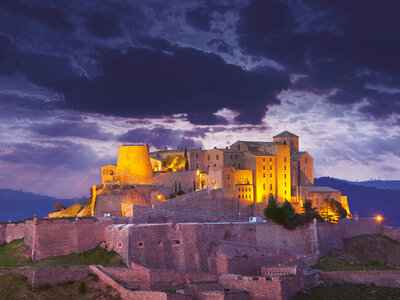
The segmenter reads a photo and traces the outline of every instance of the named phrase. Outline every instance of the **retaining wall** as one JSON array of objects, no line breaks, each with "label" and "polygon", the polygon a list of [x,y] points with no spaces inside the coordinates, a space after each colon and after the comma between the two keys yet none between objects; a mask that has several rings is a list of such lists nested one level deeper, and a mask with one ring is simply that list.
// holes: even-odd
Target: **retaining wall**
[{"label": "retaining wall", "polygon": [[342,219],[339,223],[342,238],[348,238],[364,234],[374,234],[381,233],[381,224],[372,218],[359,218],[357,219],[354,218],[350,219]]},{"label": "retaining wall", "polygon": [[59,283],[78,280],[83,278],[87,276],[88,274],[93,272],[87,267],[82,268],[73,268],[71,267],[67,268],[63,268],[57,267],[59,268],[42,268],[32,271],[29,275],[28,279],[31,286],[35,288],[48,284],[53,285]]},{"label": "retaining wall", "polygon": [[325,272],[321,272],[321,278],[324,280],[330,280],[343,281],[361,284],[374,284],[380,286],[386,286],[400,288],[400,271],[391,271],[387,270],[383,271],[375,270],[373,271],[339,271]]}]

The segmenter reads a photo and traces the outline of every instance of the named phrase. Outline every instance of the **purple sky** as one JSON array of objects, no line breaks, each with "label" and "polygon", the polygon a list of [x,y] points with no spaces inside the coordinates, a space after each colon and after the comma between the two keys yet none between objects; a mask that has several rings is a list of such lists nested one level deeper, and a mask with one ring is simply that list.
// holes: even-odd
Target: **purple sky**
[{"label": "purple sky", "polygon": [[400,35],[400,1],[266,1],[183,1],[69,0],[45,1],[1,0],[0,9],[0,187],[21,189],[62,197],[80,196],[88,193],[89,186],[100,182],[100,166],[116,162],[118,146],[125,142],[148,142],[153,149],[166,147],[224,147],[238,140],[271,140],[274,135],[286,129],[300,136],[300,147],[314,156],[315,176],[327,175],[350,180],[367,180],[371,178],[400,179]]}]

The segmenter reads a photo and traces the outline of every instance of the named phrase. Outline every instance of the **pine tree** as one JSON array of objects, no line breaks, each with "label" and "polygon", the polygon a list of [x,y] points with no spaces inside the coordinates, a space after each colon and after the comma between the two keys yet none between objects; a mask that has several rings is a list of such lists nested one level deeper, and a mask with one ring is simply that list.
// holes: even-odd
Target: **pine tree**
[{"label": "pine tree", "polygon": [[185,146],[184,151],[185,167],[186,172],[188,169],[189,171],[189,165],[187,152],[187,148]]},{"label": "pine tree", "polygon": [[296,214],[294,209],[291,204],[287,201],[285,201],[281,207],[282,213],[283,224],[285,228],[290,229],[295,229],[299,222],[297,214]]},{"label": "pine tree", "polygon": [[175,182],[174,187],[174,193],[176,197],[178,191],[177,190],[177,182]]},{"label": "pine tree", "polygon": [[195,178],[194,180],[193,178],[193,192],[197,191],[196,190]]}]

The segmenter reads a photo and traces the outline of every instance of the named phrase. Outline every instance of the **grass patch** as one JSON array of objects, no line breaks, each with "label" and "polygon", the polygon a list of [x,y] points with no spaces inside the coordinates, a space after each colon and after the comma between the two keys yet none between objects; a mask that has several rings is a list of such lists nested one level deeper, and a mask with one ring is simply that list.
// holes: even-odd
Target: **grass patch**
[{"label": "grass patch", "polygon": [[19,240],[14,240],[9,243],[7,243],[0,245],[0,267],[19,267],[23,266],[32,265],[32,261],[29,256],[29,248],[23,243],[23,239],[17,239]]},{"label": "grass patch", "polygon": [[400,300],[400,288],[383,287],[379,286],[361,284],[349,283],[325,282],[325,283],[311,289],[307,289],[303,290],[296,294],[294,298],[296,300],[326,300],[349,299],[353,300],[376,299],[382,300],[383,299],[388,300],[393,299]]},{"label": "grass patch", "polygon": [[34,267],[41,266],[39,267],[52,266],[63,266],[94,265],[100,264],[106,266],[125,266],[119,254],[114,251],[108,251],[98,246],[88,251],[81,253],[75,253],[67,255],[49,257],[33,263],[29,256],[30,250],[24,243],[22,238],[0,246],[0,267],[23,267],[27,266]]},{"label": "grass patch", "polygon": [[351,263],[342,258],[339,257],[333,254],[328,255],[319,259],[317,264],[312,267],[314,269],[318,269],[324,271],[357,271],[380,270],[397,270],[396,268],[382,265],[375,261],[371,261],[370,263],[366,264],[361,264]]},{"label": "grass patch", "polygon": [[[89,277],[84,278],[82,280],[59,284],[53,286],[47,285],[37,289],[32,289],[29,284],[26,276],[11,273],[0,276],[0,299],[17,300],[29,300],[33,299],[38,300],[51,300],[55,299],[62,300],[68,300],[72,299],[80,300],[95,299],[118,300],[120,298],[117,292],[111,289],[106,290],[105,286],[100,283],[94,281]],[[86,287],[85,293],[82,293],[82,284]]]}]

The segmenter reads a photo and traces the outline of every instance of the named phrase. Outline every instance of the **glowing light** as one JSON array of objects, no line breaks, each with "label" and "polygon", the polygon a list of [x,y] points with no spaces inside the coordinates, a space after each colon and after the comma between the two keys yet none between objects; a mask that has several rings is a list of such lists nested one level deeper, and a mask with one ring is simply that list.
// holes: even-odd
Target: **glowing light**
[{"label": "glowing light", "polygon": [[160,195],[157,195],[157,199],[160,200],[162,199],[162,194],[158,194]]},{"label": "glowing light", "polygon": [[381,215],[377,215],[375,218],[378,222],[382,222],[383,218]]}]

